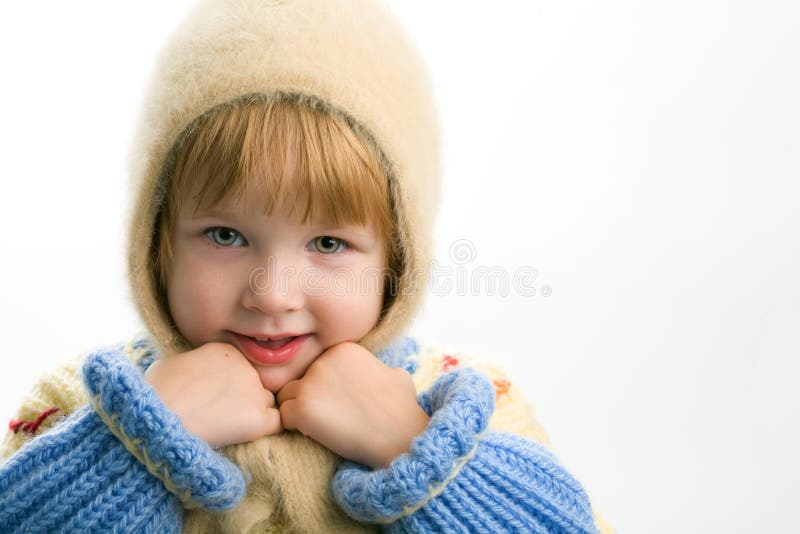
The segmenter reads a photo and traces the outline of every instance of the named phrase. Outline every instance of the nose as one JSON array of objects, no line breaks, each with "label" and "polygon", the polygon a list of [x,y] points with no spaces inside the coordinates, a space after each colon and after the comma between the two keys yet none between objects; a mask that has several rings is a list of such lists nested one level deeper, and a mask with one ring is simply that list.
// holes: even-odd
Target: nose
[{"label": "nose", "polygon": [[279,263],[275,256],[269,256],[266,262],[251,269],[247,286],[242,293],[242,303],[245,308],[259,311],[268,315],[272,315],[297,310],[303,307],[305,297],[299,283],[299,275],[297,267],[289,263]]}]

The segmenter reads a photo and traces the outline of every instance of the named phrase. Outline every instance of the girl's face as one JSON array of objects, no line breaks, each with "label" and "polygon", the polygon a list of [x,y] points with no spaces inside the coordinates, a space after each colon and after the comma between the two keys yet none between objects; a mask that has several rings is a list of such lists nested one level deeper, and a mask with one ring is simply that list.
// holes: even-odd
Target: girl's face
[{"label": "girl's face", "polygon": [[321,219],[302,225],[277,207],[270,216],[263,213],[262,196],[248,193],[246,201],[236,205],[224,202],[214,208],[193,214],[191,209],[183,209],[172,227],[172,261],[167,272],[167,294],[170,311],[179,330],[193,346],[216,341],[232,343],[247,357],[257,371],[265,388],[276,394],[290,380],[300,378],[315,359],[329,347],[344,341],[359,341],[377,322],[382,307],[385,261],[384,242],[373,226],[332,225]]}]

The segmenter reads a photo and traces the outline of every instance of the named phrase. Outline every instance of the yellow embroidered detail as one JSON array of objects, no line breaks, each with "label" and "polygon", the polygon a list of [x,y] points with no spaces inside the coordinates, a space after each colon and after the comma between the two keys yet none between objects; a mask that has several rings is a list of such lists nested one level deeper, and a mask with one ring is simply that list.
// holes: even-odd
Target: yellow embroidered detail
[{"label": "yellow embroidered detail", "polygon": [[146,466],[148,472],[160,479],[168,490],[177,496],[184,504],[187,509],[201,508],[191,497],[191,491],[187,489],[181,489],[171,480],[166,462],[154,462],[150,457],[140,438],[132,439],[117,422],[120,415],[116,413],[110,414],[103,409],[97,396],[91,398],[93,406],[100,417],[110,430],[125,446],[127,450]]},{"label": "yellow embroidered detail", "polygon": [[412,514],[419,510],[434,498],[441,494],[445,490],[447,486],[460,472],[464,465],[475,455],[481,438],[483,437],[484,432],[475,436],[475,443],[470,452],[454,461],[450,475],[440,483],[429,485],[428,492],[425,498],[418,503],[412,506],[407,506],[398,514],[389,518],[382,519],[377,523],[386,524],[394,522],[401,518]]}]

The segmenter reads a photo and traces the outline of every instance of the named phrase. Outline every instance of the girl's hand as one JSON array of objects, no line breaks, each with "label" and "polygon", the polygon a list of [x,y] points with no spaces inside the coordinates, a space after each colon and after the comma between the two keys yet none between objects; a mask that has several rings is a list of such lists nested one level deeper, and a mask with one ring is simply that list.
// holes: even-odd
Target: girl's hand
[{"label": "girl's hand", "polygon": [[278,393],[279,409],[283,427],[288,430],[297,430],[343,457],[374,468],[387,467],[396,456],[409,451],[411,440],[428,426],[428,416],[418,404],[416,391],[410,374],[402,369],[390,368],[361,346],[349,341],[332,346],[315,360],[301,379],[290,381]]},{"label": "girl's hand", "polygon": [[215,342],[205,344],[193,350],[164,358],[153,363],[144,375],[167,407],[178,415],[185,427],[215,448],[227,445],[252,441],[263,436],[281,432],[280,414],[275,407],[275,399],[272,393],[263,387],[256,371],[242,353],[233,345]]}]

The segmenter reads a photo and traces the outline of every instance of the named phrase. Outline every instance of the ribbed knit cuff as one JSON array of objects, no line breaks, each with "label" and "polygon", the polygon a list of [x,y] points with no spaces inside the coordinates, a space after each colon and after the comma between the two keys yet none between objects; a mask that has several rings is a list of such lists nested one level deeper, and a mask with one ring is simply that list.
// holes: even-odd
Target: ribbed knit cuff
[{"label": "ribbed knit cuff", "polygon": [[241,471],[229,460],[215,451],[204,441],[186,430],[179,418],[164,405],[153,388],[145,381],[143,375],[120,353],[109,350],[96,352],[87,357],[83,369],[84,381],[93,407],[111,431],[140,462],[145,465],[148,471],[162,481],[167,489],[179,497],[185,507],[218,510],[228,509],[236,505],[245,493],[245,481]]},{"label": "ribbed knit cuff", "polygon": [[341,464],[333,480],[334,497],[345,512],[358,521],[384,524],[386,532],[481,532],[596,533],[588,498],[580,485],[543,446],[514,435],[486,430],[493,409],[494,389],[488,379],[474,369],[463,368],[441,375],[431,388],[419,396],[419,403],[431,417],[427,430],[412,441],[410,454],[401,455],[386,469],[372,470],[366,466],[347,461]]},{"label": "ribbed knit cuff", "polygon": [[494,408],[494,389],[487,379],[474,369],[464,368],[449,372],[439,377],[431,388],[419,395],[419,404],[430,417],[428,428],[411,442],[411,454],[404,454],[395,459],[388,468],[377,470],[349,461],[343,462],[334,478],[334,492],[338,502],[349,516],[361,521],[375,523],[390,523],[415,512],[442,492],[476,451],[480,435],[485,430]]}]

